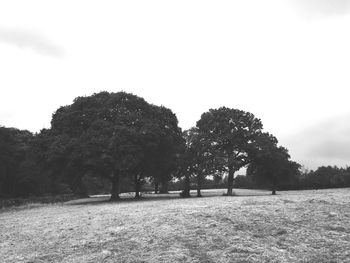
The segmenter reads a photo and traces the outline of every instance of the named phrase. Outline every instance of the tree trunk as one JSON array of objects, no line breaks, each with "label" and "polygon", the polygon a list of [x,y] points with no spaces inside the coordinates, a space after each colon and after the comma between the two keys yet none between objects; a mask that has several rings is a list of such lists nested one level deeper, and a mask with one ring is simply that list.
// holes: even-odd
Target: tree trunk
[{"label": "tree trunk", "polygon": [[159,192],[159,182],[154,182],[155,188],[155,194],[158,194]]},{"label": "tree trunk", "polygon": [[201,176],[199,175],[197,175],[197,197],[202,197],[201,192]]},{"label": "tree trunk", "polygon": [[190,194],[190,175],[188,174],[185,175],[184,186],[184,190],[182,192],[181,196],[184,197],[188,197],[192,196]]},{"label": "tree trunk", "polygon": [[168,192],[168,181],[163,181],[161,184],[161,186],[160,193],[163,194],[167,194]]},{"label": "tree trunk", "polygon": [[272,195],[276,195],[276,193],[277,183],[275,179],[273,179],[272,186]]},{"label": "tree trunk", "polygon": [[140,179],[138,175],[139,174],[135,174],[134,178],[135,192],[135,198],[138,199],[140,198]]},{"label": "tree trunk", "polygon": [[112,201],[119,200],[120,198],[119,193],[120,195],[120,176],[118,172],[113,172],[111,179],[112,184],[111,195],[110,201]]},{"label": "tree trunk", "polygon": [[86,187],[83,181],[83,176],[81,176],[79,175],[76,182],[76,192],[75,190],[76,194],[80,197],[88,197],[88,195]]},{"label": "tree trunk", "polygon": [[227,194],[228,196],[232,196],[233,194],[233,186],[234,176],[234,172],[235,172],[232,166],[230,168],[229,166],[228,182]]}]

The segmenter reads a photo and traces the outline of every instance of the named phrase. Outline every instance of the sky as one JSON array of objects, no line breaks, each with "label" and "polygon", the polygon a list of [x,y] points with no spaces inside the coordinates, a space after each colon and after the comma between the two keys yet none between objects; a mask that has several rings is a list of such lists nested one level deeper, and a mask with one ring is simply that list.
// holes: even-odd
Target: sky
[{"label": "sky", "polygon": [[348,90],[350,86],[350,0],[241,0],[219,1],[195,0],[87,1],[12,0],[0,2],[0,125],[38,132],[43,128],[49,128],[52,115],[59,106],[71,104],[75,97],[89,95],[102,91],[116,92],[125,91],[145,98],[148,102],[169,107],[176,115],[183,130],[195,125],[203,112],[223,106],[249,111],[264,122],[264,130],[276,136],[281,144],[289,149],[292,158],[311,170],[323,164],[343,166],[350,164],[350,112]]}]

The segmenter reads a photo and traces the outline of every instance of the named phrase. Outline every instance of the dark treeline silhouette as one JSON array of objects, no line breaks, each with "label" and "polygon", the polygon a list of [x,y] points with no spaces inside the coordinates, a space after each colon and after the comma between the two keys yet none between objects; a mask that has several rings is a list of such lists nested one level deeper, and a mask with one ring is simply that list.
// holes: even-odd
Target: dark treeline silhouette
[{"label": "dark treeline silhouette", "polygon": [[[295,174],[282,182],[278,186],[278,190],[297,190],[316,189],[339,188],[350,187],[350,167],[342,168],[335,166],[322,166],[314,170],[306,171],[299,173]],[[235,181],[235,187],[240,188],[249,188],[253,189],[264,188],[269,188],[269,185],[264,182],[254,180],[254,178],[250,175],[248,170],[246,175],[240,175],[236,177]]]},{"label": "dark treeline silhouette", "polygon": [[142,191],[165,193],[171,188],[182,189],[181,196],[190,197],[190,189],[197,189],[197,196],[201,196],[201,189],[206,188],[227,187],[227,195],[232,195],[235,173],[243,167],[247,167],[247,177],[236,177],[235,187],[265,187],[271,189],[274,195],[277,189],[321,188],[349,186],[349,169],[342,169],[331,167],[323,167],[307,173],[300,173],[300,165],[290,160],[288,150],[278,145],[277,139],[269,133],[263,132],[262,122],[249,112],[224,107],[204,112],[195,127],[183,132],[178,126],[176,115],[168,108],[151,104],[137,96],[123,92],[113,93],[102,92],[86,97],[77,97],[71,105],[61,107],[53,114],[50,129],[44,129],[36,134],[12,128],[0,127],[0,198],[71,194],[80,196],[109,192],[112,200],[117,200],[122,192],[135,192],[135,197],[139,198]]}]

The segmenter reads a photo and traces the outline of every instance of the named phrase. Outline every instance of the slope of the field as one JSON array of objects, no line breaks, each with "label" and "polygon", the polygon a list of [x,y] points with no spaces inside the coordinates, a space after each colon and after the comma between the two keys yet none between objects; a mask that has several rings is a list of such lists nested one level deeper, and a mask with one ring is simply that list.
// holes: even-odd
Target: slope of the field
[{"label": "slope of the field", "polygon": [[102,202],[106,197],[98,197],[88,200],[96,202],[77,201],[64,204],[46,205],[28,208],[15,208],[0,211],[0,262],[158,262],[318,262],[350,262],[350,189],[302,191],[281,192],[276,196],[270,196],[269,192],[236,190],[238,196],[228,197],[222,196],[222,191],[203,192],[209,197],[180,199],[174,194],[163,198],[148,196],[139,201],[123,201],[115,203]]}]

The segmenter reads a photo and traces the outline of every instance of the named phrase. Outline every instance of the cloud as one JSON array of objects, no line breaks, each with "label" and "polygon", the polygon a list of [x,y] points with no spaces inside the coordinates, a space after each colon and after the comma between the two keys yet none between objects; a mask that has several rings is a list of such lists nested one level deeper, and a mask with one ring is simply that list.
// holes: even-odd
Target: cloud
[{"label": "cloud", "polygon": [[290,3],[295,7],[298,12],[304,15],[309,16],[322,16],[322,17],[326,16],[343,15],[350,14],[350,1],[348,0],[289,0]]},{"label": "cloud", "polygon": [[337,116],[304,129],[282,141],[290,150],[292,157],[309,168],[314,169],[322,165],[334,165],[343,166],[350,165],[350,114],[347,115]]},{"label": "cloud", "polygon": [[323,141],[311,148],[309,150],[307,154],[311,157],[316,155],[319,158],[334,160],[348,159],[350,165],[350,157],[349,159],[350,153],[350,138],[346,138],[345,140],[339,141],[339,140],[332,138],[334,139],[327,139]]},{"label": "cloud", "polygon": [[6,29],[0,28],[0,43],[5,43],[16,46],[20,48],[29,48],[41,54],[56,57],[62,57],[64,54],[63,50],[59,47],[50,42],[46,37],[40,34],[21,29]]}]

